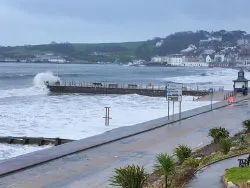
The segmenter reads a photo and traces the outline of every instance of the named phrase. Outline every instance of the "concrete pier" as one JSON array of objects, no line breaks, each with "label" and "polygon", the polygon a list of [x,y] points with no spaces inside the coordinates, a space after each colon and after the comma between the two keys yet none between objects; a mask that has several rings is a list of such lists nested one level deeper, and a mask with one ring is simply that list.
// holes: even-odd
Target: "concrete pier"
[{"label": "concrete pier", "polygon": [[[90,84],[83,85],[85,84],[79,84],[77,85],[73,84],[65,85],[67,84],[63,85],[47,85],[47,86],[51,92],[56,93],[76,93],[97,94],[135,94],[147,96],[158,97],[166,97],[166,89],[163,87],[157,86],[144,88],[146,87],[139,87],[135,84],[130,84],[125,86],[116,84],[102,85],[103,86]],[[208,90],[187,90],[183,87],[183,95],[190,96],[204,96],[210,93]]]},{"label": "concrete pier", "polygon": [[179,115],[170,116],[170,120],[165,117],[128,127],[124,127],[112,130],[103,134],[84,139],[66,144],[10,159],[0,163],[1,187],[30,188],[37,188],[41,187],[45,188],[78,188],[87,187],[89,188],[110,187],[108,180],[113,173],[114,169],[127,164],[137,164],[144,165],[147,171],[151,173],[156,154],[163,152],[172,153],[174,148],[181,144],[186,144],[195,149],[212,141],[207,136],[209,129],[218,126],[226,127],[232,135],[242,129],[241,122],[249,118],[250,109],[249,108],[249,96],[236,99],[236,103],[230,105],[225,101],[213,105],[213,111],[210,110],[210,106],[206,106],[184,112],[181,121],[179,121]]}]

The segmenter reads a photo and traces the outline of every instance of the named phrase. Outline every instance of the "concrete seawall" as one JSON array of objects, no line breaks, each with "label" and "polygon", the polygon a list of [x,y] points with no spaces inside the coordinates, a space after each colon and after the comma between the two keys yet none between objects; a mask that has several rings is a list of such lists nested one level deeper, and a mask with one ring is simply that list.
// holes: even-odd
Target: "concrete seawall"
[{"label": "concrete seawall", "polygon": [[[131,88],[118,88],[100,87],[96,87],[78,86],[74,86],[48,85],[49,90],[54,93],[77,93],[96,94],[135,94],[147,96],[160,97],[166,97],[166,89],[151,89],[139,88],[135,89]],[[198,90],[183,90],[183,95],[190,96],[203,96],[209,94],[209,92],[208,91]]]},{"label": "concrete seawall", "polygon": [[[170,116],[170,120],[167,120],[167,117],[165,117],[138,124],[133,126],[128,127],[124,127],[118,128],[102,134],[77,141],[76,141],[55,147],[47,149],[24,155],[11,159],[9,159],[0,163],[0,176],[4,176],[14,172],[22,170],[40,164],[50,161],[75,153],[97,147],[109,143],[113,142],[136,135],[157,129],[169,124],[179,121],[179,116],[177,113],[176,115]],[[182,113],[181,121],[182,120],[186,119],[206,113],[211,111],[209,106],[202,107],[187,111]],[[213,104],[213,109],[217,109],[222,108],[228,106],[228,103],[225,101]],[[239,102],[250,98],[247,96],[245,97],[237,98],[235,102]]]}]

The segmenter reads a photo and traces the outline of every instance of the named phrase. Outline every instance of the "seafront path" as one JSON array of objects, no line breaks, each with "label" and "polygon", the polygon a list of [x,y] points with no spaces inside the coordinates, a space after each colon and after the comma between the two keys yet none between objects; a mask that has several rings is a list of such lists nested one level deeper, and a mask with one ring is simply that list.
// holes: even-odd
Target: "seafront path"
[{"label": "seafront path", "polygon": [[[244,97],[244,99],[238,98],[238,102],[227,107],[227,101],[220,102],[213,105],[214,110],[210,112],[210,106],[202,107],[182,113],[182,121],[176,121],[180,115],[171,116],[169,120],[165,117],[128,127],[124,127],[107,132],[103,134],[73,142],[17,157],[0,163],[0,176],[1,174],[0,185],[1,188],[9,187],[18,188],[36,188],[40,187],[47,188],[90,188],[94,187],[101,188],[110,187],[108,180],[113,173],[114,169],[127,164],[137,164],[144,165],[146,170],[150,172],[155,161],[155,156],[163,151],[172,154],[174,149],[179,144],[186,144],[194,149],[209,143],[211,139],[207,136],[209,129],[218,126],[226,127],[232,135],[242,129],[241,122],[250,118],[249,97]],[[67,156],[61,157],[62,155],[66,155],[75,151],[75,153]],[[15,171],[26,167],[29,166],[31,168]],[[43,164],[32,166],[35,164],[43,162]],[[49,160],[53,161],[44,162]]]},{"label": "seafront path", "polygon": [[194,178],[184,187],[187,188],[224,188],[224,186],[222,182],[223,175],[225,174],[226,169],[229,169],[233,167],[238,167],[239,164],[238,159],[244,159],[248,157],[248,155],[242,155],[240,156],[239,156],[224,160],[217,163],[213,164],[198,171]]}]

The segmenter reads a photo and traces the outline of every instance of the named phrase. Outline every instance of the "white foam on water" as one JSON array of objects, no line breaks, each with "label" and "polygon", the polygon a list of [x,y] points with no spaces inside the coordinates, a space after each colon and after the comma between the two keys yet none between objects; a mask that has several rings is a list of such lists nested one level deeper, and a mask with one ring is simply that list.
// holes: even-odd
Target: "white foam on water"
[{"label": "white foam on water", "polygon": [[[189,76],[188,76],[168,77],[163,79],[164,81],[168,81],[190,84],[194,84],[198,83],[198,85],[202,85],[207,88],[215,86],[223,86],[225,90],[232,90],[233,88],[233,80],[238,78],[237,77],[238,70],[234,69],[214,68],[209,68],[211,69],[201,70],[201,72],[199,75]],[[250,76],[250,72],[245,72],[245,76],[249,78]]]},{"label": "white foam on water", "polygon": [[29,96],[40,95],[44,95],[48,94],[49,91],[46,86],[45,83],[48,82],[51,84],[52,84],[59,80],[60,82],[60,78],[56,76],[52,75],[54,74],[50,72],[45,72],[47,73],[40,73],[35,76],[33,82],[33,86],[28,88],[13,89],[5,90],[0,90],[0,99],[11,97],[16,97]]},{"label": "white foam on water", "polygon": [[0,144],[0,161],[2,161],[9,158],[14,158],[14,157],[29,153],[39,150],[40,150],[51,147],[52,146],[43,146],[37,147],[39,146],[34,146],[28,145],[30,146],[24,145],[14,145],[4,144]]},{"label": "white foam on water", "polygon": [[[2,104],[0,110],[0,117],[2,121],[0,123],[0,135],[46,137],[55,137],[75,139],[79,139],[103,133],[106,131],[123,126],[128,126],[154,119],[167,116],[167,103],[165,98],[159,98],[134,95],[61,95],[59,96],[49,96],[44,97],[39,100],[32,100],[29,98],[23,99],[19,103],[7,104]],[[184,111],[209,104],[209,102],[193,102],[193,97],[183,97],[182,110]],[[105,109],[106,105],[110,107],[110,115],[112,118],[110,121],[110,126],[105,126],[104,123]],[[178,103],[176,103],[176,109],[175,113],[178,113]],[[170,109],[172,109],[172,103],[170,103]],[[170,110],[170,115],[172,114],[172,110]]]}]

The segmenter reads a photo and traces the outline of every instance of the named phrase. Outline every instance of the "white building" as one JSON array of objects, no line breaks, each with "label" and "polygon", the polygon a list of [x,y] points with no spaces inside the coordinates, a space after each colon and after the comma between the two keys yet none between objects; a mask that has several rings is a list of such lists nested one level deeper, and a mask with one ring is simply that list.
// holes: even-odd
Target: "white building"
[{"label": "white building", "polygon": [[216,54],[214,58],[214,61],[217,62],[221,63],[225,61],[225,55],[223,54]]},{"label": "white building", "polygon": [[178,54],[170,56],[170,60],[168,64],[170,64],[172,66],[182,66],[183,61],[185,60],[185,56],[179,55],[181,54]]},{"label": "white building", "polygon": [[220,36],[216,37],[209,37],[208,39],[200,40],[201,43],[205,43],[213,41],[216,41],[221,42],[222,41],[222,37]]},{"label": "white building", "polygon": [[160,56],[156,56],[151,58],[151,62],[153,62],[157,63],[161,62],[161,57]]},{"label": "white building", "polygon": [[160,41],[159,40],[156,44],[156,47],[158,47],[162,46],[163,42],[163,40]]},{"label": "white building", "polygon": [[47,60],[50,62],[53,63],[64,63],[67,61],[63,58],[59,57],[53,57]]},{"label": "white building", "polygon": [[248,45],[250,43],[249,39],[239,39],[238,41],[237,39],[237,44],[240,46],[244,45]]},{"label": "white building", "polygon": [[209,65],[209,63],[205,62],[183,62],[181,66],[188,67],[208,67]]},{"label": "white building", "polygon": [[250,70],[250,60],[246,60],[244,63],[243,67],[248,70]]},{"label": "white building", "polygon": [[208,55],[206,57],[206,63],[211,63],[212,61],[211,57]]},{"label": "white building", "polygon": [[185,53],[190,52],[197,49],[197,47],[196,46],[192,44],[193,45],[189,45],[188,48],[185,49],[181,51],[181,53]]},{"label": "white building", "polygon": [[56,56],[52,53],[49,53],[45,54],[39,55],[41,54],[37,55],[34,56],[36,57],[31,60],[33,61],[45,62],[58,63],[64,63],[66,62],[66,58],[65,60],[64,58],[60,56]]},{"label": "white building", "polygon": [[171,61],[170,60],[170,58],[166,56],[156,56],[151,58],[151,62],[158,63],[163,63]]}]

